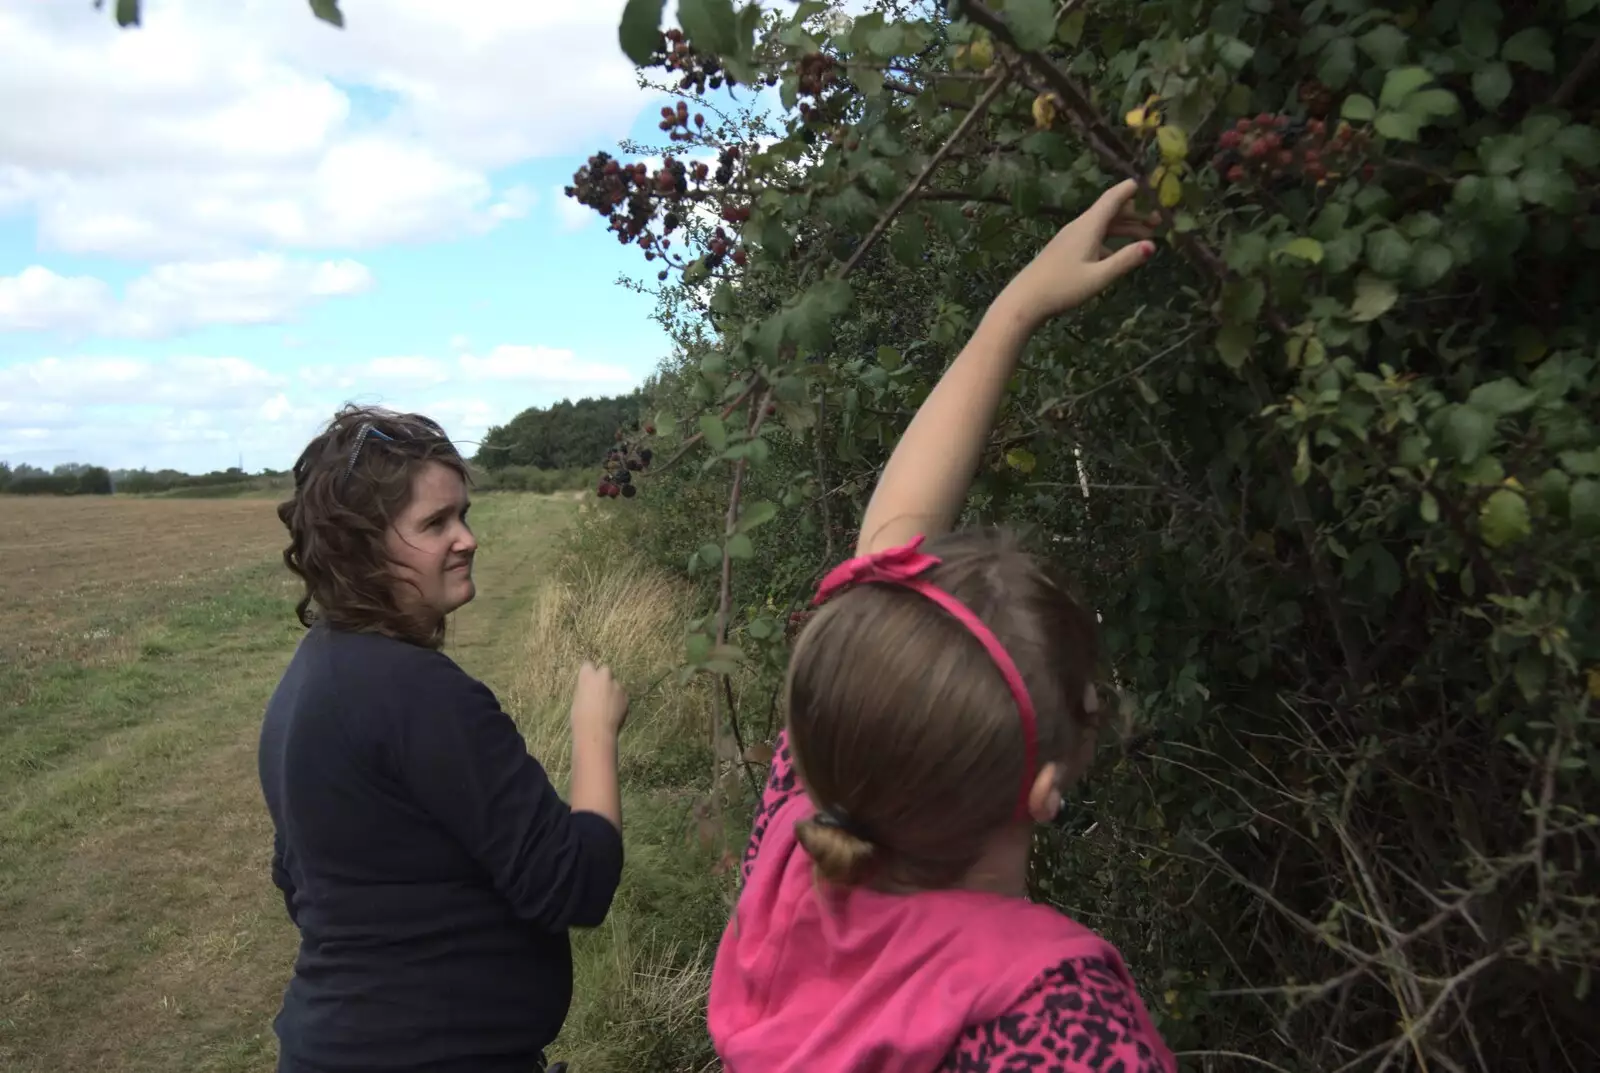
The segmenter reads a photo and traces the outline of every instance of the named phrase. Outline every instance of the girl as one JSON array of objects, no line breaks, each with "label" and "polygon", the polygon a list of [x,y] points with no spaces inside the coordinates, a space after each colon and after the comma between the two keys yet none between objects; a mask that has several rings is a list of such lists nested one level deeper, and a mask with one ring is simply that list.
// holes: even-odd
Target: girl
[{"label": "girl", "polygon": [[1044,321],[1086,301],[1153,254],[1148,240],[1109,252],[1107,236],[1148,237],[1151,223],[1128,215],[1137,184],[1130,180],[1105,193],[1006,287],[903,435],[868,506],[856,558],[834,570],[820,586],[820,609],[798,639],[789,672],[787,724],[745,859],[745,888],[715,961],[707,1020],[728,1073],[932,1073],[936,1071],[1169,1071],[1176,1068],[1114,947],[1068,917],[1026,899],[1025,880],[1032,825],[1056,818],[1064,789],[1083,773],[1092,755],[1098,719],[1093,619],[1039,563],[1003,533],[950,533],[1025,342]]}]

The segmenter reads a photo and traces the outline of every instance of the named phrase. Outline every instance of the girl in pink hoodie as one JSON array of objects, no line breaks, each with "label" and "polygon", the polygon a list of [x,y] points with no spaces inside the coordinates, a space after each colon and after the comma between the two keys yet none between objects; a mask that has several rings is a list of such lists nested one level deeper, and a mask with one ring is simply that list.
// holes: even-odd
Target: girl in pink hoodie
[{"label": "girl in pink hoodie", "polygon": [[823,580],[816,614],[799,636],[789,672],[787,720],[744,862],[744,888],[715,960],[707,1020],[726,1073],[1048,1073],[1169,1073],[1176,1068],[1115,948],[1079,923],[1026,897],[1025,878],[1033,825],[1056,818],[1064,791],[1089,765],[1098,721],[1094,619],[1039,562],[1003,532],[950,532],[1027,339],[1044,321],[1082,303],[1149,258],[1155,247],[1142,240],[1110,252],[1110,235],[1145,239],[1153,222],[1129,214],[1136,183],[1119,184],[1068,226],[1008,285],[902,436],[868,507],[856,556]]}]

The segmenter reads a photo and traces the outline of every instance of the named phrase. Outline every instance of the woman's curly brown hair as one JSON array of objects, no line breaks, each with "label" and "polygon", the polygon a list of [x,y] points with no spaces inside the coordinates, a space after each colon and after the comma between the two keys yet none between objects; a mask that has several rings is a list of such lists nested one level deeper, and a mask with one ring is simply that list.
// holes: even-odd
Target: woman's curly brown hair
[{"label": "woman's curly brown hair", "polygon": [[295,608],[299,621],[308,628],[319,620],[344,630],[380,633],[431,648],[443,645],[445,621],[404,607],[395,593],[396,579],[385,545],[387,529],[411,499],[414,476],[432,462],[443,464],[471,483],[466,461],[438,424],[423,415],[347,405],[336,414],[324,431],[311,441],[294,466],[295,487],[292,497],[279,505],[276,513],[291,534],[282,556],[287,567],[304,582],[305,592]]}]

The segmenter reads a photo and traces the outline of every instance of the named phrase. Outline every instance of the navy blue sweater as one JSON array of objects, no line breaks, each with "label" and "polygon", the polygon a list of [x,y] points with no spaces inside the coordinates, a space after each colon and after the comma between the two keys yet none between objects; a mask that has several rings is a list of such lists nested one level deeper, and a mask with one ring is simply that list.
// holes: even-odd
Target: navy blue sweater
[{"label": "navy blue sweater", "polygon": [[568,928],[602,923],[620,879],[623,849],[619,832],[599,814],[572,811],[559,796],[491,691],[441,653],[377,635],[348,633],[317,625],[305,635],[267,707],[260,740],[259,777],[276,832],[271,874],[302,937],[299,953],[276,1026],[286,1070],[526,1073],[563,1026],[573,987]]}]

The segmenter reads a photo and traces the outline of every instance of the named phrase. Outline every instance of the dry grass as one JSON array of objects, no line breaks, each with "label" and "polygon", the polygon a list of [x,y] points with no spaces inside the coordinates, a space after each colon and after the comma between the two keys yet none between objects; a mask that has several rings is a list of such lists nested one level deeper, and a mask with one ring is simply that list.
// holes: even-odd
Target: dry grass
[{"label": "dry grass", "polygon": [[550,770],[565,772],[571,759],[567,718],[576,669],[585,659],[608,665],[627,687],[634,702],[622,747],[628,757],[654,755],[662,743],[709,737],[707,717],[711,700],[702,682],[679,688],[672,674],[681,660],[684,610],[691,596],[687,588],[635,558],[571,556],[537,593],[526,634],[525,657],[513,682],[512,705],[519,713],[531,750]]}]

